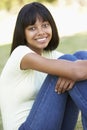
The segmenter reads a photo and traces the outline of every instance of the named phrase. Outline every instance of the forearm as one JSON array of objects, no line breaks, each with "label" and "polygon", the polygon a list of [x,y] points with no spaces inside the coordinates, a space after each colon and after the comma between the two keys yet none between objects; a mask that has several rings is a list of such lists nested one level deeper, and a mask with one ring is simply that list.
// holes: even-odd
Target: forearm
[{"label": "forearm", "polygon": [[21,65],[21,69],[31,69],[39,71],[50,74],[55,75],[62,77],[64,77],[74,80],[74,81],[86,79],[87,78],[87,74],[86,76],[87,72],[85,70],[87,65],[87,61],[86,60],[84,64],[83,62],[85,61],[73,61],[73,62],[68,60],[60,59],[57,60],[53,59],[48,59],[41,56],[40,55],[31,53],[32,54],[27,54],[22,60]]},{"label": "forearm", "polygon": [[78,80],[86,80],[87,78],[87,60],[77,60],[75,63],[76,69],[76,73],[78,73]]},{"label": "forearm", "polygon": [[86,80],[87,78],[87,60],[78,60],[73,62],[65,60],[61,61],[60,60],[60,64],[58,68],[59,69],[61,70],[60,73],[58,71],[59,76],[65,77],[71,79],[75,81]]}]

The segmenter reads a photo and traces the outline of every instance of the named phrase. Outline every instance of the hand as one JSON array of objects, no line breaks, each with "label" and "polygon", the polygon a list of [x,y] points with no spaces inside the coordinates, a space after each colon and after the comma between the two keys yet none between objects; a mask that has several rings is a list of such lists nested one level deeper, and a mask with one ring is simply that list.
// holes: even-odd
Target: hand
[{"label": "hand", "polygon": [[66,78],[60,77],[57,82],[55,88],[55,92],[58,92],[60,95],[60,93],[64,93],[64,92],[69,90],[72,89],[73,85],[74,85],[75,81],[71,80]]}]

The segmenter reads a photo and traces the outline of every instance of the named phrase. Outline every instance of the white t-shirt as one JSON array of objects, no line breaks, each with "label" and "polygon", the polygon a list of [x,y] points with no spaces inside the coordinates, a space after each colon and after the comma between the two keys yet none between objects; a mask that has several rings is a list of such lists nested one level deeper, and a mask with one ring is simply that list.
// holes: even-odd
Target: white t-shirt
[{"label": "white t-shirt", "polygon": [[[34,102],[36,96],[47,74],[30,69],[28,70],[22,70],[20,69],[20,65],[21,59],[28,53],[32,53],[30,52],[36,53],[31,50],[31,49],[26,46],[18,46],[13,52],[7,62],[2,72],[0,79],[0,106],[2,117],[3,124],[4,130],[18,130],[19,126],[25,121],[32,107],[32,105]],[[56,51],[48,52],[44,51],[42,55],[42,56],[53,59],[56,59],[62,55],[64,55],[61,53]]]}]

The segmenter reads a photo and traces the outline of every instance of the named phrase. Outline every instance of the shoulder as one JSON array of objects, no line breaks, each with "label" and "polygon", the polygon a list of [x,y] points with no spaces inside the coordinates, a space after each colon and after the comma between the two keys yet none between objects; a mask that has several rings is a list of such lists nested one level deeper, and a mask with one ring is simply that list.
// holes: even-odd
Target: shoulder
[{"label": "shoulder", "polygon": [[20,45],[22,46],[17,46],[19,47],[15,48],[10,57],[12,59],[16,59],[16,62],[18,58],[20,61],[22,57],[23,58],[27,53],[29,53],[33,52],[30,48],[24,45]]},{"label": "shoulder", "polygon": [[22,46],[18,46],[17,49],[16,47],[12,53],[12,55],[19,53],[17,54],[19,55],[25,53],[33,52],[30,48],[24,45],[20,45]]},{"label": "shoulder", "polygon": [[18,48],[17,46],[11,54],[5,66],[5,67],[9,68],[10,65],[10,69],[13,68],[18,70],[19,68],[20,70],[20,64],[23,57],[27,54],[33,52],[29,47],[25,46],[18,46]]}]

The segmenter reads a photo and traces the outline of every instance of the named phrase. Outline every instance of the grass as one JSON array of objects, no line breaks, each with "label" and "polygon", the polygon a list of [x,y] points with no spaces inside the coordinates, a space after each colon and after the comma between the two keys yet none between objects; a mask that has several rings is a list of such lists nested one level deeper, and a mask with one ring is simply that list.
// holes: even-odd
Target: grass
[{"label": "grass", "polygon": [[[85,33],[81,33],[71,36],[61,38],[60,41],[59,48],[58,46],[57,50],[62,52],[65,53],[73,53],[78,50],[86,50],[87,48],[87,32]],[[9,56],[11,44],[7,44],[9,45],[1,45],[0,48],[0,74]],[[81,116],[79,116],[79,117],[76,128],[75,130],[82,130],[81,120]],[[1,117],[0,115],[0,130],[3,130],[2,126]]]},{"label": "grass", "polygon": [[9,56],[10,51],[10,47],[11,45],[9,43],[8,45],[4,45],[0,46],[0,61],[1,59],[0,66],[0,74],[2,70],[2,69],[4,66]]},{"label": "grass", "polygon": [[82,50],[87,50],[87,32],[83,33],[79,33],[72,36],[64,37],[60,39],[60,43],[58,49],[56,50],[66,53],[74,53],[75,51]]}]

